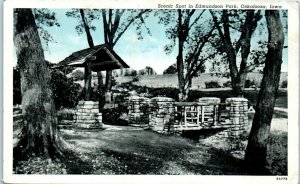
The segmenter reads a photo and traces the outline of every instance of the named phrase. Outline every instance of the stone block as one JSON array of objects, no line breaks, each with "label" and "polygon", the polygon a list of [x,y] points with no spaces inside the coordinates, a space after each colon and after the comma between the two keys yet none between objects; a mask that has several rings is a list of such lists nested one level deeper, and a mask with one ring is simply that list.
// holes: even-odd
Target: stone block
[{"label": "stone block", "polygon": [[201,97],[203,98],[199,98],[198,101],[198,102],[203,103],[213,104],[217,104],[221,102],[221,99],[216,97]]},{"label": "stone block", "polygon": [[85,104],[82,108],[83,109],[93,109],[94,106],[89,104]]},{"label": "stone block", "polygon": [[78,105],[83,105],[84,103],[84,101],[80,101],[79,100]]},{"label": "stone block", "polygon": [[75,121],[73,120],[61,120],[59,123],[59,125],[71,125],[75,123]]},{"label": "stone block", "polygon": [[84,101],[84,105],[92,105],[96,102],[91,101]]},{"label": "stone block", "polygon": [[80,120],[94,120],[97,118],[93,115],[89,115],[87,116],[78,116],[77,119]]},{"label": "stone block", "polygon": [[93,113],[99,113],[99,110],[97,109],[91,109],[90,112]]},{"label": "stone block", "polygon": [[76,125],[77,123],[82,124],[92,124],[96,123],[96,120],[76,120]]}]

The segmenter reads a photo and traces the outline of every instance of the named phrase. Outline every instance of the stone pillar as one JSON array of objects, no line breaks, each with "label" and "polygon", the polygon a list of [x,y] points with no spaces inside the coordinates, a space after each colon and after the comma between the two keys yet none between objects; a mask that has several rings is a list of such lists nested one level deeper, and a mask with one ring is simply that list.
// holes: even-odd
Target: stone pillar
[{"label": "stone pillar", "polygon": [[132,124],[148,124],[149,122],[149,102],[150,100],[148,98],[136,96],[130,96],[128,100],[128,111],[129,123]]},{"label": "stone pillar", "polygon": [[241,144],[240,136],[247,131],[247,130],[249,126],[248,119],[248,100],[244,98],[227,98],[224,103],[229,103],[230,105],[229,119],[230,123],[229,133],[229,137],[232,142],[231,143],[231,150],[238,150],[245,149],[245,145]]},{"label": "stone pillar", "polygon": [[201,113],[203,107],[203,113],[204,117],[200,119],[204,120],[205,121],[201,123],[205,126],[212,126],[217,125],[218,119],[218,113],[219,105],[221,101],[221,99],[216,97],[203,97],[198,99],[198,102],[208,104],[204,106],[201,106]]},{"label": "stone pillar", "polygon": [[155,97],[150,99],[151,104],[150,109],[151,107],[151,112],[150,117],[149,126],[152,130],[160,133],[173,131],[173,127],[172,126],[175,120],[175,109],[174,104],[175,100],[171,98],[163,97]]},{"label": "stone pillar", "polygon": [[249,126],[248,121],[248,100],[244,98],[227,98],[225,101],[225,103],[229,103],[230,104],[230,108],[229,117],[231,124],[235,127],[234,130],[234,131],[236,135],[240,135],[243,131],[247,130],[248,126]]},{"label": "stone pillar", "polygon": [[77,128],[95,129],[103,127],[102,126],[102,113],[99,113],[99,109],[98,108],[99,102],[87,101],[80,101],[77,106],[76,109],[76,123],[73,125]]}]

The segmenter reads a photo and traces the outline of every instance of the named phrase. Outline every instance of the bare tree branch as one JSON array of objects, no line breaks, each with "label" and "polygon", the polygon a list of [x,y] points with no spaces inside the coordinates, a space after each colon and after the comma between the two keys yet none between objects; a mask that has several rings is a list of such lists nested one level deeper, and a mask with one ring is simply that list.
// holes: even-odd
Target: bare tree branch
[{"label": "bare tree branch", "polygon": [[189,29],[193,28],[191,27],[194,26],[194,24],[196,24],[201,17],[202,15],[205,11],[204,9],[196,19],[195,17],[195,19],[191,24],[189,27]]},{"label": "bare tree branch", "polygon": [[118,41],[120,38],[125,32],[134,21],[136,19],[142,16],[144,13],[152,11],[149,9],[145,9],[147,10],[141,10],[141,12],[129,21],[125,27],[115,38],[116,38],[113,43],[114,46]]}]

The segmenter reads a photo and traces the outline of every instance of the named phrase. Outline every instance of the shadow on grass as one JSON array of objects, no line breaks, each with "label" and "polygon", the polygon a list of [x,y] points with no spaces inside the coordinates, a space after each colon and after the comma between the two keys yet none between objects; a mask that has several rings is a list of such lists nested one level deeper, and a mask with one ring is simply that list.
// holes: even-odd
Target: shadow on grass
[{"label": "shadow on grass", "polygon": [[271,132],[269,139],[269,145],[267,151],[267,168],[273,176],[274,175],[287,175],[288,173],[288,155],[287,157],[288,151],[288,147],[287,142],[288,136],[286,132],[276,131],[272,133]]},{"label": "shadow on grass", "polygon": [[194,161],[185,160],[181,162],[181,165],[187,170],[194,173],[204,175],[245,175],[246,173],[242,166],[243,160],[232,156],[229,152],[219,149],[204,145],[200,145],[202,151],[206,153],[207,156],[208,154],[208,159],[202,160],[200,155],[199,154],[199,159],[196,158],[192,159]]},{"label": "shadow on grass", "polygon": [[227,128],[218,128],[214,129],[209,129],[193,130],[188,130],[182,131],[182,136],[189,139],[193,140],[195,142],[199,142],[199,139],[204,139],[214,135],[220,132],[225,130]]},{"label": "shadow on grass", "polygon": [[120,152],[109,150],[103,150],[103,153],[104,151],[106,157],[111,158],[109,162],[106,162],[102,163],[95,173],[96,174],[104,174],[105,170],[109,170],[114,174],[156,174],[159,169],[163,167],[164,161],[161,159],[146,157],[129,153]]}]

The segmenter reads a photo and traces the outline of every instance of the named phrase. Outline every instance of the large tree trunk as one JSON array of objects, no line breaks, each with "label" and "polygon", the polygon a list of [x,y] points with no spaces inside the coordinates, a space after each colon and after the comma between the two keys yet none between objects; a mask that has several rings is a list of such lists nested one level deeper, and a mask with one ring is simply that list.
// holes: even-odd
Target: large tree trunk
[{"label": "large tree trunk", "polygon": [[57,120],[56,113],[52,96],[52,92],[50,84],[50,73],[45,60],[43,50],[32,11],[29,9],[14,9],[14,16],[15,25],[14,34],[14,41],[16,49],[16,53],[19,67],[20,67],[22,101],[22,113],[24,119],[21,138],[17,147],[23,151],[23,153],[34,153],[52,157],[57,152],[61,153],[57,143],[60,139],[57,133]]},{"label": "large tree trunk", "polygon": [[178,54],[176,62],[177,66],[178,83],[179,93],[179,101],[186,101],[187,97],[187,94],[185,94],[185,86],[184,73],[183,54],[184,40],[185,40],[184,36],[184,32],[182,24],[182,13],[180,9],[178,11],[178,44],[179,42],[178,49]]},{"label": "large tree trunk", "polygon": [[232,74],[231,77],[232,91],[234,96],[240,97],[244,97],[243,96],[244,87],[247,75],[247,73],[238,73],[236,74]]},{"label": "large tree trunk", "polygon": [[265,171],[267,151],[268,141],[269,136],[272,117],[274,110],[275,102],[279,84],[281,70],[282,58],[282,53],[284,41],[284,36],[282,23],[281,23],[279,11],[271,10],[266,10],[265,15],[267,22],[267,26],[269,35],[268,42],[268,51],[266,56],[266,60],[265,64],[263,77],[260,90],[258,95],[256,107],[256,111],[248,141],[248,145],[246,150],[245,161],[246,166],[251,174],[267,174],[263,171]]},{"label": "large tree trunk", "polygon": [[185,84],[184,86],[184,80],[183,59],[182,53],[183,51],[183,43],[180,43],[179,46],[179,52],[177,58],[177,71],[178,79],[179,95],[179,101],[185,101],[185,96],[186,96],[184,88]]},{"label": "large tree trunk", "polygon": [[[85,67],[85,76],[84,93],[84,100],[88,101],[91,100],[91,95],[92,89],[91,85],[92,77],[91,62],[89,61],[87,61]],[[84,11],[83,9],[79,9],[80,13],[84,27],[86,34],[88,43],[90,48],[93,48],[94,46],[93,40],[90,32],[89,27],[87,24],[85,17]]]}]

